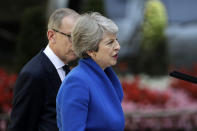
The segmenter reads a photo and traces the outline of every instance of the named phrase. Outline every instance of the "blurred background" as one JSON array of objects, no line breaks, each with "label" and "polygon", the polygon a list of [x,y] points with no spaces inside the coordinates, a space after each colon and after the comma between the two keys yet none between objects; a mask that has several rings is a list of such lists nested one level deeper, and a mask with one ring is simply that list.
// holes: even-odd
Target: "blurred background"
[{"label": "blurred background", "polygon": [[118,64],[114,68],[120,78],[124,91],[124,95],[123,108],[126,120],[125,131],[193,131],[197,130],[197,85],[195,84],[172,78],[168,76],[170,71],[177,70],[197,77],[197,26],[197,0],[30,0],[26,1],[22,0],[7,0],[0,3],[0,40],[1,44],[0,49],[0,131],[5,131],[9,120],[9,116],[11,109],[11,104],[13,93],[13,88],[19,72],[23,65],[48,44],[46,35],[48,16],[57,8],[69,7],[80,13],[91,11],[96,11],[113,20],[119,27],[118,39],[121,47]]}]

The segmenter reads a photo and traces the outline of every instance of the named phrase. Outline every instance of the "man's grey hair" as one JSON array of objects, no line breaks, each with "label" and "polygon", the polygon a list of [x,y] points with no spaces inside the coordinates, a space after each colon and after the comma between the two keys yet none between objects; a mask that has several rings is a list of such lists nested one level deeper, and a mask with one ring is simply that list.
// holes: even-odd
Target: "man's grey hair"
[{"label": "man's grey hair", "polygon": [[72,43],[73,49],[75,53],[78,57],[85,58],[89,57],[86,52],[89,51],[98,51],[98,47],[101,40],[102,40],[105,33],[117,34],[118,30],[118,28],[116,24],[111,20],[107,18],[96,12],[91,12],[93,13],[87,13],[81,16],[77,21],[72,31],[72,35],[71,33],[72,39]]},{"label": "man's grey hair", "polygon": [[52,13],[49,19],[48,24],[48,29],[59,29],[61,26],[63,18],[68,17],[73,17],[73,19],[78,18],[79,16],[79,14],[75,11],[71,9],[67,8],[62,8],[58,9]]}]

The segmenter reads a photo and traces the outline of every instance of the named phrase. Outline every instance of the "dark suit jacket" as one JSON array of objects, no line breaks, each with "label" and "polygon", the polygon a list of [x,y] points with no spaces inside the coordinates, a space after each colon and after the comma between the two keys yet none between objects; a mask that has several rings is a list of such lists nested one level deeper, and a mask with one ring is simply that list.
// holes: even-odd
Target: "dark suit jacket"
[{"label": "dark suit jacket", "polygon": [[61,84],[61,80],[57,72],[57,71],[52,63],[45,54],[42,51],[38,54],[27,63],[23,68],[19,75],[15,85],[14,89],[13,108],[11,114],[11,119],[10,123],[8,127],[8,131],[58,131],[56,119],[56,96],[59,88]]}]

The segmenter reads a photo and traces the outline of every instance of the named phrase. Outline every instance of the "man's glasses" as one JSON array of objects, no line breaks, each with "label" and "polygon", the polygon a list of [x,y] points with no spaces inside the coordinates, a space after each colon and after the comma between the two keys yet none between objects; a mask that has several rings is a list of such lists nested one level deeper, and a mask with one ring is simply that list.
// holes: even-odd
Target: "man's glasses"
[{"label": "man's glasses", "polygon": [[57,32],[69,38],[67,39],[71,42],[72,42],[71,37],[71,35],[69,34],[64,33],[57,30],[55,29],[51,29],[54,30],[56,32]]}]

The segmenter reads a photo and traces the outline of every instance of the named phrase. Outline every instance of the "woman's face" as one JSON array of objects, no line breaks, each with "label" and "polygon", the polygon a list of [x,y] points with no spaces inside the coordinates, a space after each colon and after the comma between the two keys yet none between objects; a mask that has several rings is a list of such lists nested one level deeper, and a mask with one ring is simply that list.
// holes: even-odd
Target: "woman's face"
[{"label": "woman's face", "polygon": [[119,49],[120,51],[120,46],[117,40],[117,39],[116,35],[108,33],[105,33],[103,38],[100,42],[99,45],[98,50],[99,51],[95,52],[94,51],[90,53],[90,55],[92,58],[103,70],[107,67],[114,65],[117,63],[118,55]]}]

